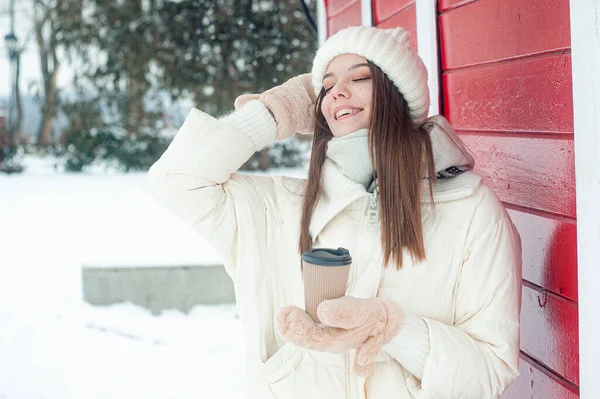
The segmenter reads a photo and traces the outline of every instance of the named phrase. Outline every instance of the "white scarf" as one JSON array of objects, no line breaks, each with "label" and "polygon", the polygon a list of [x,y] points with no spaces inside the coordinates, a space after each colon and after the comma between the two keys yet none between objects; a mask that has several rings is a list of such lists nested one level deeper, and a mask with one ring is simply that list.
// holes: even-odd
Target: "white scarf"
[{"label": "white scarf", "polygon": [[327,153],[327,157],[333,161],[343,175],[355,182],[363,185],[367,189],[373,180],[373,171],[369,154],[368,141],[369,129],[361,129],[346,136],[332,138],[328,144]]}]

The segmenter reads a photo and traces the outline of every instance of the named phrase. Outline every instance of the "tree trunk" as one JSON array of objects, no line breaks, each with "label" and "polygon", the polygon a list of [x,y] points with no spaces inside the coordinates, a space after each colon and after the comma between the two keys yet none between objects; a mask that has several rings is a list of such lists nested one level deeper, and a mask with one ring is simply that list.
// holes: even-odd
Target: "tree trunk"
[{"label": "tree trunk", "polygon": [[21,127],[22,125],[22,116],[23,112],[22,108],[20,92],[20,54],[20,50],[17,56],[16,63],[15,86],[14,88],[15,96],[16,118],[14,127],[13,145],[17,143],[22,135]]},{"label": "tree trunk", "polygon": [[269,153],[269,149],[268,147],[258,152],[260,153],[259,154],[259,163],[258,167],[261,171],[265,171],[270,168],[271,165]]},{"label": "tree trunk", "polygon": [[41,147],[46,147],[52,144],[53,138],[52,131],[53,133],[53,123],[56,112],[57,100],[57,93],[56,80],[57,72],[56,70],[52,72],[52,77],[50,80],[45,86],[45,97],[46,99],[45,104],[42,109],[42,120],[38,140],[38,145]]},{"label": "tree trunk", "polygon": [[[54,117],[56,113],[57,103],[57,82],[58,72],[60,64],[56,53],[55,28],[50,17],[50,10],[46,10],[41,17],[38,13],[38,7],[43,4],[35,1],[34,8],[35,28],[36,38],[39,49],[41,73],[44,81],[44,104],[42,107],[42,120],[38,134],[38,145],[41,147],[48,147],[52,142],[52,130]],[[43,34],[45,25],[49,24],[49,37],[46,41]],[[52,63],[52,67],[50,69],[50,63]]]},{"label": "tree trunk", "polygon": [[135,71],[132,65],[128,67],[127,74],[127,88],[126,99],[127,103],[126,118],[126,128],[130,136],[133,136],[137,135],[139,131],[139,127],[145,124],[144,118],[145,112],[143,101],[144,95],[146,90],[146,86],[145,82],[136,79]]},{"label": "tree trunk", "polygon": [[44,74],[44,94],[45,102],[42,108],[42,120],[38,138],[38,146],[42,147],[46,147],[52,144],[53,138],[53,124],[57,109],[57,81],[59,65],[56,55],[54,44],[51,39],[50,44],[52,47],[50,51],[53,61],[53,69],[51,72]]}]

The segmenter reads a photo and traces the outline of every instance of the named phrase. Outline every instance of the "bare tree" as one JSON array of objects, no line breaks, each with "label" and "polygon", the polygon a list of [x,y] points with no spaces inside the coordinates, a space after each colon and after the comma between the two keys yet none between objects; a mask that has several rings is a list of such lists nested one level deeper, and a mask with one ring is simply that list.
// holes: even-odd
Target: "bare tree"
[{"label": "bare tree", "polygon": [[52,137],[53,121],[56,114],[58,98],[57,80],[60,63],[57,56],[57,28],[53,16],[53,12],[57,5],[57,0],[33,0],[33,13],[34,29],[39,51],[41,74],[43,81],[43,94],[42,119],[38,135],[38,145],[42,147],[46,147],[52,143]]},{"label": "bare tree", "polygon": [[[18,52],[16,60],[15,85],[14,89],[15,91],[15,99],[16,115],[16,119],[14,127],[14,134],[18,137],[22,136],[21,127],[22,125],[23,113],[20,90],[20,55],[24,47],[24,45],[17,50]],[[15,137],[13,140],[18,141]]]}]

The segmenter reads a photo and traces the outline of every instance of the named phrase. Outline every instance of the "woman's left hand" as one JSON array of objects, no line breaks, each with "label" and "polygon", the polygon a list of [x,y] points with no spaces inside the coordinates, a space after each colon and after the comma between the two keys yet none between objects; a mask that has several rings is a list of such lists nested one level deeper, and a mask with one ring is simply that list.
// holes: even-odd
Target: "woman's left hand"
[{"label": "woman's left hand", "polygon": [[317,325],[308,314],[296,306],[290,306],[282,308],[278,316],[278,328],[285,340],[295,345],[319,351],[334,353],[342,353],[352,349],[358,349],[355,359],[355,372],[360,375],[367,375],[370,371],[366,366],[371,362],[382,346],[391,340],[398,332],[402,324],[403,312],[399,305],[392,301],[377,298],[361,299],[349,296],[336,299],[324,301],[318,306],[317,314],[323,325]]}]

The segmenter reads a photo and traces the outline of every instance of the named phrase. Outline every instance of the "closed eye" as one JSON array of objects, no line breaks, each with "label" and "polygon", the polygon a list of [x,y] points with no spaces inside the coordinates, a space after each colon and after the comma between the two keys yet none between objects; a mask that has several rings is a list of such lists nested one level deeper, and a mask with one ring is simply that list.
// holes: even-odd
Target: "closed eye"
[{"label": "closed eye", "polygon": [[[372,78],[369,76],[365,77],[356,79],[353,79],[354,82],[370,80]],[[332,86],[328,88],[325,88],[325,93],[327,93],[334,87]]]}]

